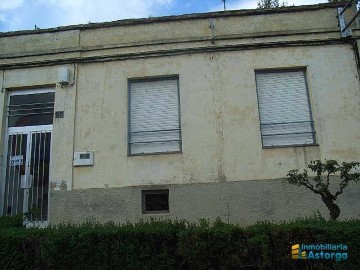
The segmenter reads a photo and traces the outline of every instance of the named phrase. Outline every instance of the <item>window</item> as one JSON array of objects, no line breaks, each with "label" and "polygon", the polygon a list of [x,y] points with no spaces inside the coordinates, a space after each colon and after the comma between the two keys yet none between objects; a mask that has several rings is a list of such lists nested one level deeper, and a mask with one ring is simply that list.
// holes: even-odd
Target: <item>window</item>
[{"label": "window", "polygon": [[142,205],[143,213],[156,213],[169,212],[169,190],[167,189],[165,190],[143,190],[142,193]]},{"label": "window", "polygon": [[129,155],[181,152],[181,133],[180,124],[179,101],[178,76],[169,78],[136,80],[129,81],[129,119],[130,117],[128,142]]},{"label": "window", "polygon": [[11,127],[34,126],[37,125],[49,125],[53,124],[54,106],[55,93],[53,92],[36,93],[26,94],[21,94],[19,91],[19,94],[14,94],[9,96],[8,115],[8,126]]},{"label": "window", "polygon": [[261,129],[262,141],[263,147],[290,146],[315,144],[315,134],[308,94],[305,74],[305,70],[256,71],[256,80]]}]

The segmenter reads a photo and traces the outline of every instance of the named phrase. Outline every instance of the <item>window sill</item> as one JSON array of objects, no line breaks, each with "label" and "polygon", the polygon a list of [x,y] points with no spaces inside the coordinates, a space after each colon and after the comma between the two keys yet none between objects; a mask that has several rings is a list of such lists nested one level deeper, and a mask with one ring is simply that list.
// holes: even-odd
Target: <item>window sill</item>
[{"label": "window sill", "polygon": [[165,210],[163,211],[147,211],[141,213],[143,214],[147,214],[145,215],[154,214],[170,214],[170,210]]},{"label": "window sill", "polygon": [[262,149],[270,149],[285,148],[289,148],[306,147],[317,147],[320,145],[316,143],[317,144],[307,144],[291,145],[287,145],[271,146],[262,146]]},{"label": "window sill", "polygon": [[171,152],[164,152],[148,153],[144,153],[132,154],[128,154],[128,157],[144,156],[157,155],[175,154],[182,154],[182,151],[175,151]]}]

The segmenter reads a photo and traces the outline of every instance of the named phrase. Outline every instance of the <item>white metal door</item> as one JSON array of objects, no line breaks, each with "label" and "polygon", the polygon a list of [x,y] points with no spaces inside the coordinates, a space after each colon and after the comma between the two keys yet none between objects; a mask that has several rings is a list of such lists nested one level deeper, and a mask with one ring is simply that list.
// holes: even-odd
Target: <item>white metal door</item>
[{"label": "white metal door", "polygon": [[27,221],[43,223],[48,220],[49,178],[51,143],[51,138],[54,109],[54,100],[55,94],[52,89],[43,89],[39,90],[10,92],[7,113],[7,133],[5,141],[5,156],[4,166],[5,170],[3,180],[0,185],[2,197],[0,208],[3,215],[14,216],[23,213]]},{"label": "white metal door", "polygon": [[9,132],[8,138],[7,171],[6,170],[5,186],[4,207],[3,212],[5,215],[12,216],[20,214],[25,214],[26,218],[31,221],[47,221],[48,217],[48,201],[49,179],[51,136],[51,126],[38,126],[35,128],[23,128],[15,132]]}]

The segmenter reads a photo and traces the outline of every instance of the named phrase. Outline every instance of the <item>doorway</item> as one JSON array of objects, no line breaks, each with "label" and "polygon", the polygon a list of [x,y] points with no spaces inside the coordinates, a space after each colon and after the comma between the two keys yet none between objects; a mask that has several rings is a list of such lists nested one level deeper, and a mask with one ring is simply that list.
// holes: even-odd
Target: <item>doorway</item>
[{"label": "doorway", "polygon": [[7,131],[5,143],[5,177],[1,184],[3,193],[2,211],[3,215],[12,216],[23,214],[26,221],[43,224],[47,223],[48,219],[49,199],[49,185],[51,146],[51,142],[53,123],[55,92],[51,89],[41,89],[43,90],[19,91],[9,92],[9,96],[7,110]]}]

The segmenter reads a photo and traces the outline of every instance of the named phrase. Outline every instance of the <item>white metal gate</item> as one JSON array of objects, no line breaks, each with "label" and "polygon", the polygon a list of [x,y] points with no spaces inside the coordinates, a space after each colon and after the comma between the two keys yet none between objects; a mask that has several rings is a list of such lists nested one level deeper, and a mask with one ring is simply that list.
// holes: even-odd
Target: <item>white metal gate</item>
[{"label": "white metal gate", "polygon": [[14,93],[10,94],[8,109],[8,121],[7,138],[5,148],[6,153],[5,174],[5,178],[2,184],[3,197],[2,208],[3,215],[12,216],[20,214],[24,214],[26,220],[36,223],[44,223],[48,220],[49,182],[51,143],[54,101],[54,92],[44,91],[39,92],[18,94]]},{"label": "white metal gate", "polygon": [[27,218],[32,221],[47,221],[48,205],[49,173],[51,137],[51,127],[45,129],[40,125],[37,130],[20,131],[8,134],[8,140],[7,170],[6,174],[4,204],[4,212],[6,215],[13,216],[21,213],[25,213]]}]

